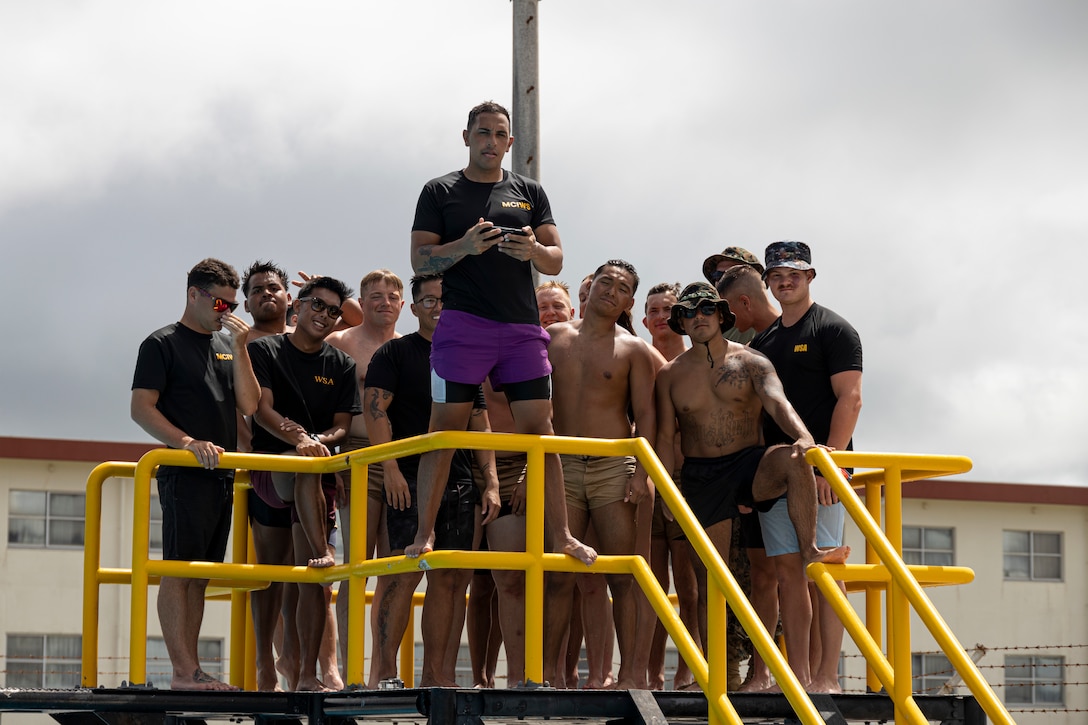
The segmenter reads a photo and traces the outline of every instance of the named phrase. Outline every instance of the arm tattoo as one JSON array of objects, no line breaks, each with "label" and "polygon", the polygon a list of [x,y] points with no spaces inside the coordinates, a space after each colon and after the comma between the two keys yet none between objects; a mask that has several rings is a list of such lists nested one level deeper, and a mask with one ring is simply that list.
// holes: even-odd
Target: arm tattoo
[{"label": "arm tattoo", "polygon": [[435,256],[432,248],[438,245],[428,245],[418,248],[416,251],[417,260],[415,266],[416,272],[422,275],[439,274],[449,269],[457,260],[450,256]]},{"label": "arm tattoo", "polygon": [[367,407],[367,411],[372,420],[379,420],[387,417],[385,411],[379,405],[379,396],[383,402],[390,400],[393,396],[389,391],[374,389],[368,397]]}]

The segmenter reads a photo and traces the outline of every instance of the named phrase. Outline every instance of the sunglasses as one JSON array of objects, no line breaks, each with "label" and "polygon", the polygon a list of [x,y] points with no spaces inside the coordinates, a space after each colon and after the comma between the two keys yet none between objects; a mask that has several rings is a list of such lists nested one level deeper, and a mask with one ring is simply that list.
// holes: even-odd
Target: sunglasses
[{"label": "sunglasses", "polygon": [[718,310],[717,304],[710,302],[703,302],[696,307],[691,309],[685,308],[681,310],[681,316],[686,319],[694,319],[698,313],[704,316],[712,316],[717,314]]},{"label": "sunglasses", "polygon": [[212,300],[213,311],[220,313],[228,311],[232,312],[237,308],[239,303],[235,302],[228,302],[211,294],[207,290],[197,287],[195,288],[204,296]]},{"label": "sunglasses", "polygon": [[307,297],[298,299],[299,302],[309,302],[312,310],[317,313],[326,312],[329,317],[334,319],[339,318],[342,312],[341,306],[331,305],[319,298],[315,297]]}]

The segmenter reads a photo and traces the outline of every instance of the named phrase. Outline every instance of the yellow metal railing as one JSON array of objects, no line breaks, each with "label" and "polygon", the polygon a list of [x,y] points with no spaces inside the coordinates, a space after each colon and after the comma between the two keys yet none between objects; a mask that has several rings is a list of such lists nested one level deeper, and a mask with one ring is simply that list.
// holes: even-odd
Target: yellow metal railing
[{"label": "yellow metal railing", "polygon": [[[921,725],[927,722],[912,696],[910,616],[912,606],[992,722],[1013,724],[1012,718],[923,591],[923,587],[972,582],[974,573],[965,567],[907,566],[902,559],[902,482],[966,472],[972,467],[969,459],[962,457],[880,453],[834,452],[816,448],[807,455],[807,461],[818,467],[866,539],[865,564],[808,564],[807,571],[831,605],[867,661],[869,690],[878,691],[882,685],[894,702],[896,721]],[[864,624],[835,582],[845,582],[848,590],[864,590],[866,617]],[[880,600],[883,591],[887,596],[888,656],[881,651],[882,623]],[[875,469],[856,474],[850,484],[842,475],[839,467]],[[866,502],[862,502],[853,488],[864,486]],[[879,525],[883,512],[884,528]],[[882,492],[886,508],[881,507]]]},{"label": "yellow metal railing", "polygon": [[[150,477],[159,464],[195,466],[195,458],[187,451],[160,449],[149,452],[137,464],[107,463],[96,468],[88,481],[85,579],[83,685],[97,685],[98,587],[108,583],[131,583],[130,682],[139,683],[145,679],[148,587],[162,576],[208,579],[231,592],[231,684],[253,686],[245,665],[252,660],[252,642],[246,636],[248,618],[247,591],[274,581],[323,584],[346,580],[351,595],[345,681],[351,684],[363,683],[366,577],[438,568],[489,568],[525,571],[525,677],[542,682],[544,571],[585,572],[586,566],[569,557],[544,551],[544,453],[638,457],[708,570],[708,651],[704,657],[641,556],[601,556],[591,569],[595,573],[629,573],[636,579],[707,696],[711,724],[742,722],[726,695],[726,606],[732,609],[772,672],[800,720],[808,725],[824,722],[723,561],[648,443],[642,438],[617,440],[444,431],[323,458],[227,453],[220,456],[222,468],[325,473],[351,469],[355,487],[365,491],[368,464],[446,447],[527,452],[526,550],[522,552],[434,551],[416,560],[399,557],[365,560],[366,496],[356,497],[351,521],[349,563],[322,569],[246,563],[248,537],[235,535],[232,563],[164,561],[148,559]],[[937,476],[969,470],[970,462],[965,458],[890,454],[829,453],[821,450],[809,454],[809,461],[821,468],[868,540],[866,565],[810,566],[808,571],[830,600],[870,664],[871,681],[885,684],[905,722],[925,722],[911,696],[908,601],[928,623],[938,621],[938,640],[992,720],[1012,722],[921,591],[918,585],[970,581],[970,570],[951,567],[906,567],[901,561],[901,480]],[[108,477],[134,477],[132,569],[105,569],[100,566],[101,486]],[[834,579],[863,584],[867,591],[866,628],[833,583]],[[858,474],[853,481],[867,485],[868,512],[837,470],[838,464],[882,469]],[[880,651],[880,588],[888,588],[891,664]],[[896,537],[894,549],[880,529],[879,493],[883,487],[888,498],[888,536]],[[245,500],[236,484],[235,532],[247,531]],[[403,653],[402,673],[411,673],[411,654]],[[875,513],[871,492],[876,491]]]}]

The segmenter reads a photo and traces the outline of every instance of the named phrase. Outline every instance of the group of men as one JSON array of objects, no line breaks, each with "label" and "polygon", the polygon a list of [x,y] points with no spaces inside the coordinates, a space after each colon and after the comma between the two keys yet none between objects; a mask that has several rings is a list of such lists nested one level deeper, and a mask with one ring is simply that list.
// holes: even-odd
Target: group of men
[{"label": "group of men", "polygon": [[[513,141],[508,111],[491,101],[471,109],[463,136],[469,157],[466,167],[427,182],[418,201],[411,236],[411,308],[419,330],[401,338],[394,330],[403,304],[403,283],[387,269],[363,277],[356,310],[351,289],[331,276],[304,277],[292,302],[286,273],[271,263],[254,263],[242,283],[230,265],[208,258],[190,270],[182,320],[152,334],[141,346],[132,393],[132,416],[146,431],[170,447],[191,450],[201,468],[158,470],[166,559],[222,561],[229,529],[233,471],[218,469],[220,452],[234,450],[321,457],[440,429],[649,439],[713,542],[728,560],[733,520],[747,512],[744,540],[753,564],[753,599],[766,625],[775,627],[779,600],[791,666],[803,685],[831,692],[839,641],[819,603],[814,616],[802,567],[811,561],[843,562],[842,517],[823,513],[835,503],[827,485],[803,460],[815,444],[848,449],[860,407],[861,346],[853,327],[810,299],[811,254],[802,242],[777,242],[766,249],[766,270],[752,254],[734,247],[706,260],[706,283],[654,286],[647,297],[644,320],[653,345],[632,334],[631,317],[640,276],[627,261],[610,259],[583,280],[577,320],[566,287],[552,283],[534,287],[534,274],[559,275],[564,255],[548,199],[539,183],[501,168]],[[524,549],[525,458],[508,452],[440,450],[369,466],[366,556],[478,548],[484,535],[491,550]],[[549,547],[592,567],[598,554],[643,554],[665,578],[670,557],[685,623],[705,641],[705,578],[668,509],[655,503],[654,486],[635,459],[547,455],[544,462],[545,518]],[[613,688],[663,686],[664,633],[629,575],[605,575],[613,602],[569,573],[548,574],[543,677],[552,684],[571,685],[568,651],[577,648],[575,592],[581,590],[582,605],[611,615],[621,659]],[[329,476],[252,470],[251,516],[258,562],[323,567],[335,564],[337,501],[343,536],[349,531],[351,481]],[[336,669],[336,622],[327,587],[305,585],[272,587],[253,598],[259,688],[278,688],[277,664],[292,688],[317,691],[343,686]],[[423,617],[423,686],[451,686],[471,572],[430,571]],[[202,671],[196,652],[206,581],[163,578],[157,604],[178,690],[228,688]],[[379,577],[372,617],[374,647],[369,686],[396,676],[395,656],[420,573]],[[495,571],[494,596],[510,686],[524,683],[524,577]],[[608,685],[612,650],[585,627],[592,686]],[[747,687],[762,690],[773,684],[754,659]],[[240,285],[254,326],[233,314]],[[733,341],[735,333],[761,326],[750,348]],[[769,313],[764,281],[783,310]],[[277,628],[282,632],[279,659],[272,657]],[[690,683],[690,671],[680,670],[675,685]],[[344,625],[345,586],[336,607]]]}]

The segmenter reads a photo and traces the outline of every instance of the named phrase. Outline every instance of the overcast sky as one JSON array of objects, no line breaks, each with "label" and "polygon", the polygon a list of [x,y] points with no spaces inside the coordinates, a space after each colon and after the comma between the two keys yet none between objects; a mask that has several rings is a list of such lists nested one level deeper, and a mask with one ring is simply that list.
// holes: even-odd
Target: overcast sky
[{"label": "overcast sky", "polygon": [[[546,0],[539,5],[542,180],[551,200],[567,257],[562,279],[574,284],[607,258],[621,256],[639,268],[645,289],[658,281],[695,281],[704,257],[733,244],[761,253],[775,239],[800,239],[814,249],[814,299],[847,317],[861,333],[865,349],[864,406],[854,439],[859,450],[962,454],[974,460],[973,480],[1088,485],[1084,438],[1088,434],[1084,274],[1080,262],[1088,236],[1088,2],[977,0],[915,2]],[[149,440],[127,415],[136,348],[147,333],[181,317],[187,270],[204,256],[219,256],[242,270],[257,257],[357,282],[378,266],[409,276],[408,242],[415,201],[425,180],[464,166],[467,155],[460,136],[468,109],[481,100],[511,101],[511,3],[506,0],[403,0],[399,2],[38,2],[0,2],[0,240],[8,304],[0,356],[0,435],[123,441]],[[405,311],[401,331],[415,327]]]}]

